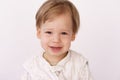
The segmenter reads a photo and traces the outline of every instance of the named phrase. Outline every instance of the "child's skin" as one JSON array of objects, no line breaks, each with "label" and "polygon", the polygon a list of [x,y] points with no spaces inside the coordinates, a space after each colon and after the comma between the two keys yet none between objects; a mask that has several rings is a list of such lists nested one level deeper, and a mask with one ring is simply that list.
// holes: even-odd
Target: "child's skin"
[{"label": "child's skin", "polygon": [[70,50],[71,42],[75,40],[75,35],[77,34],[79,27],[80,23],[79,14],[75,6],[68,0],[47,0],[39,9],[37,13],[36,14],[36,22],[37,36],[41,43],[41,46],[44,50],[44,52],[41,52],[41,54],[37,56],[35,56],[31,59],[24,63],[25,72],[23,76],[22,75],[22,80],[63,80],[92,80],[88,66],[88,62],[86,58],[80,54],[72,50]]},{"label": "child's skin", "polygon": [[50,64],[51,65],[57,65],[58,62],[66,56],[71,44],[71,40],[72,42],[75,38],[75,34],[73,32],[73,27],[72,20],[70,14],[66,12],[66,13],[61,14],[51,19],[49,19],[44,23],[40,26],[41,27],[37,29],[37,37],[40,39],[41,43],[42,46],[45,51],[45,52],[43,56]]}]

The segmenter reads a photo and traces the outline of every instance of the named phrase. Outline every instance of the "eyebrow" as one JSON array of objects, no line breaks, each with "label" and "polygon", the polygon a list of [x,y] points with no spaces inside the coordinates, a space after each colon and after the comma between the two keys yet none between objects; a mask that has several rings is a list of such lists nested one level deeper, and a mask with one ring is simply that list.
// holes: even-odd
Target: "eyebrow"
[{"label": "eyebrow", "polygon": [[43,30],[53,30],[53,28],[43,28]]},{"label": "eyebrow", "polygon": [[[61,29],[61,32],[70,32],[70,30]],[[47,29],[42,29],[45,30],[55,30],[53,29],[49,29],[45,28]]]},{"label": "eyebrow", "polygon": [[[44,26],[43,30],[55,30],[57,28],[45,27]],[[65,29],[66,28],[62,29],[59,29],[64,32],[67,31],[65,32],[70,32],[71,30],[67,28]]]}]

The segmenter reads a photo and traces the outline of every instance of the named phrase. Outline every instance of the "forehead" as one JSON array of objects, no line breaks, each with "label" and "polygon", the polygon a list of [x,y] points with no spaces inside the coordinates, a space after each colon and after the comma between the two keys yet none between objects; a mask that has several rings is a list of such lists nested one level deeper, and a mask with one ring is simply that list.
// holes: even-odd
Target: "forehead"
[{"label": "forehead", "polygon": [[61,29],[72,30],[72,20],[70,14],[63,14],[58,16],[57,16],[51,19],[49,19],[44,23],[42,24],[41,28],[48,29],[53,29],[53,28],[57,29]]}]

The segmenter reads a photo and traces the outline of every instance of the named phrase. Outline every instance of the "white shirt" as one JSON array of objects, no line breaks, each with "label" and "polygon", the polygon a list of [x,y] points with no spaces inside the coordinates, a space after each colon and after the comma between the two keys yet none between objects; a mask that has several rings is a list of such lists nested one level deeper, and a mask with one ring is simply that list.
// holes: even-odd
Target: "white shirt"
[{"label": "white shirt", "polygon": [[90,72],[88,66],[88,62],[82,55],[75,52],[71,50],[70,50],[65,58],[60,61],[56,66],[50,66],[50,64],[43,58],[42,54],[38,56],[36,56],[33,58],[27,61],[24,65],[25,72],[24,75],[23,75],[21,80],[92,80]]}]

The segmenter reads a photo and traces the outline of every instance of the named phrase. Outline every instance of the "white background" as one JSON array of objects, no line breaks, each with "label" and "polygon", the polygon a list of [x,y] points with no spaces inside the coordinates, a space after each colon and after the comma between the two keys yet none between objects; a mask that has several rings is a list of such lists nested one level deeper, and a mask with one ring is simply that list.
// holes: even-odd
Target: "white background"
[{"label": "white background", "polygon": [[[91,72],[95,80],[120,80],[120,1],[118,0],[72,0],[72,1],[77,7],[80,12],[81,18],[81,25],[80,30],[75,41],[72,44],[72,49],[77,51],[81,53],[89,60],[89,64]],[[38,54],[41,49],[39,41],[36,36],[35,21],[34,17],[36,12],[41,4],[42,4],[43,0],[0,0],[0,80],[20,80],[20,77],[23,71],[22,66],[25,60],[33,55]]]}]

